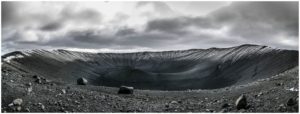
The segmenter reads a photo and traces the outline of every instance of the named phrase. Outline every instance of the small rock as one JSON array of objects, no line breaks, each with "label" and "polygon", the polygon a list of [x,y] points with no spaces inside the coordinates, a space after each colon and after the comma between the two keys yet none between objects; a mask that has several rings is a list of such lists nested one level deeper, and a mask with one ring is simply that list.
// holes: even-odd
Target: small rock
[{"label": "small rock", "polygon": [[32,92],[33,88],[32,87],[28,87],[30,88],[27,88],[27,92],[29,93]]},{"label": "small rock", "polygon": [[26,113],[27,112],[30,112],[30,109],[29,108],[25,108]]},{"label": "small rock", "polygon": [[180,100],[177,102],[181,104],[183,102]]},{"label": "small rock", "polygon": [[261,92],[257,94],[257,97],[261,97],[259,96],[263,95],[263,92]]},{"label": "small rock", "polygon": [[76,100],[74,101],[76,104],[80,104],[80,102]]},{"label": "small rock", "polygon": [[37,79],[41,77],[36,76],[38,75],[33,75],[33,78]]},{"label": "small rock", "polygon": [[132,87],[125,86],[121,86],[119,89],[118,94],[133,94],[133,92],[134,88]]},{"label": "small rock", "polygon": [[64,89],[61,90],[63,94],[66,94],[66,90]]},{"label": "small rock", "polygon": [[290,98],[287,102],[287,106],[292,106],[296,104],[298,103],[294,100],[296,99]]},{"label": "small rock", "polygon": [[277,83],[274,85],[278,86],[282,86],[284,84],[282,83]]},{"label": "small rock", "polygon": [[175,101],[172,101],[169,103],[173,104],[177,104],[179,102]]},{"label": "small rock", "polygon": [[22,108],[19,106],[15,109],[18,111],[21,111]]},{"label": "small rock", "polygon": [[23,103],[23,100],[19,98],[17,100],[16,98],[13,102],[13,105],[19,106],[20,105]]},{"label": "small rock", "polygon": [[222,108],[226,108],[230,106],[228,105],[230,104],[226,103],[222,105]]},{"label": "small rock", "polygon": [[286,112],[286,108],[284,104],[280,104],[278,108],[279,111],[282,112]]},{"label": "small rock", "polygon": [[235,103],[236,107],[238,110],[242,109],[246,109],[247,105],[247,100],[245,95],[241,95],[236,101]]},{"label": "small rock", "polygon": [[246,110],[245,109],[241,109],[241,110],[238,111],[240,112],[246,112]]},{"label": "small rock", "polygon": [[225,109],[220,110],[218,113],[223,113],[228,111]]},{"label": "small rock", "polygon": [[218,100],[214,100],[214,102],[220,102]]},{"label": "small rock", "polygon": [[80,85],[87,85],[88,81],[84,78],[80,78],[78,79],[77,80],[77,84]]},{"label": "small rock", "polygon": [[43,111],[45,110],[45,107],[42,103],[40,106]]},{"label": "small rock", "polygon": [[30,83],[27,83],[27,86],[32,86],[32,83],[28,82]]},{"label": "small rock", "polygon": [[84,99],[85,97],[81,95],[80,98],[80,99]]},{"label": "small rock", "polygon": [[170,107],[168,103],[166,103],[165,106],[167,108],[169,108]]},{"label": "small rock", "polygon": [[35,81],[36,83],[41,84],[42,82],[42,80],[40,79],[36,79]]},{"label": "small rock", "polygon": [[11,103],[7,105],[9,106],[7,107],[11,107],[15,104]]},{"label": "small rock", "polygon": [[204,110],[207,112],[214,112],[214,110],[208,109]]},{"label": "small rock", "polygon": [[47,79],[45,79],[46,84],[47,83],[50,83],[51,81]]}]

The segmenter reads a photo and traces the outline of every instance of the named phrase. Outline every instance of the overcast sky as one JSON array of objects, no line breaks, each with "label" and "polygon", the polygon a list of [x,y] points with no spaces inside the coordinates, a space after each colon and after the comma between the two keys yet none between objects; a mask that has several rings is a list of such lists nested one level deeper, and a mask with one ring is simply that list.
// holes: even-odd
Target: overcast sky
[{"label": "overcast sky", "polygon": [[224,47],[229,47],[244,44],[256,44],[265,45],[277,48],[292,49],[298,50],[298,2],[200,2],[202,1],[194,2],[85,2],[2,2],[2,54],[11,51],[29,49],[63,49],[93,51],[104,51],[121,52],[125,51],[178,50],[197,48]]}]

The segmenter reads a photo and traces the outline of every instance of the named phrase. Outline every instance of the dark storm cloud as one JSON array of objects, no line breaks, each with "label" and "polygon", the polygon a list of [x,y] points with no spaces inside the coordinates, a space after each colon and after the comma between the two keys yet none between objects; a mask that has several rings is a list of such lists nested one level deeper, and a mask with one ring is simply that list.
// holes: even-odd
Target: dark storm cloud
[{"label": "dark storm cloud", "polygon": [[2,27],[7,25],[12,24],[17,21],[15,20],[17,19],[16,16],[17,16],[16,13],[17,13],[15,9],[15,7],[19,7],[17,6],[19,5],[13,2],[8,2],[2,1],[1,13],[2,21],[1,21],[2,23]]},{"label": "dark storm cloud", "polygon": [[111,37],[106,35],[101,34],[101,31],[93,30],[86,30],[82,31],[71,31],[67,33],[67,37],[69,37],[78,42],[95,43],[100,44],[98,45],[104,44],[108,44],[113,43],[114,38]]},{"label": "dark storm cloud", "polygon": [[118,45],[133,46],[147,47],[154,48],[158,48],[170,45],[171,44],[179,38],[171,34],[160,33],[152,32],[143,32],[139,33],[133,34],[123,37],[120,38],[116,41]]},{"label": "dark storm cloud", "polygon": [[41,27],[40,28],[41,30],[46,31],[54,31],[60,29],[62,26],[62,24],[58,22],[52,22],[50,23],[49,23],[45,25],[44,25]]},{"label": "dark storm cloud", "polygon": [[221,25],[228,25],[232,26],[231,34],[235,35],[239,35],[246,38],[261,38],[265,37],[267,39],[271,39],[265,36],[273,35],[274,33],[283,32],[289,35],[298,36],[298,2],[236,2],[227,7],[222,8],[216,11],[209,15],[210,19]]},{"label": "dark storm cloud", "polygon": [[124,27],[120,29],[116,32],[116,36],[124,36],[136,34],[136,33],[135,29],[131,28]]},{"label": "dark storm cloud", "polygon": [[186,29],[186,27],[192,26],[195,27],[202,29],[213,29],[220,28],[216,25],[215,25],[210,21],[205,18],[201,17],[175,17],[177,18],[160,19],[152,20],[147,23],[146,28],[147,31],[160,31],[170,33],[179,34],[183,34],[187,32]]},{"label": "dark storm cloud", "polygon": [[[55,48],[64,47],[83,48],[103,48],[109,46],[114,45],[113,38],[112,38],[109,36],[102,35],[99,31],[89,30],[71,30],[65,34],[57,36],[53,36],[50,40],[45,42],[41,41],[24,41],[20,40],[8,43],[11,46],[20,47],[24,47],[22,48],[29,46],[33,47],[37,47],[42,46]],[[17,32],[15,35],[16,36],[20,36]]]}]

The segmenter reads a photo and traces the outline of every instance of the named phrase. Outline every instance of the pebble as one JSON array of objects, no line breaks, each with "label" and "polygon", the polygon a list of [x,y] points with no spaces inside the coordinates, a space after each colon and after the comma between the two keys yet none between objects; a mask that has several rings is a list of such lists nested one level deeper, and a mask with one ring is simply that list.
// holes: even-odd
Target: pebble
[{"label": "pebble", "polygon": [[274,85],[278,86],[282,86],[284,84],[282,83],[277,83]]},{"label": "pebble", "polygon": [[228,105],[230,104],[226,103],[222,105],[222,108],[226,108],[230,106]]},{"label": "pebble", "polygon": [[37,79],[41,78],[39,76],[35,75],[34,74],[33,78]]},{"label": "pebble", "polygon": [[173,104],[177,104],[179,102],[175,101],[172,101],[169,103]]},{"label": "pebble", "polygon": [[11,103],[7,105],[9,106],[7,107],[11,107],[15,104]]},{"label": "pebble", "polygon": [[226,109],[223,109],[218,112],[218,113],[222,113],[227,112]]},{"label": "pebble", "polygon": [[28,85],[26,86],[32,86],[32,83],[30,82],[26,84]]},{"label": "pebble", "polygon": [[45,110],[45,106],[41,103],[38,103],[38,104],[43,111]]},{"label": "pebble", "polygon": [[21,111],[22,108],[19,106],[15,109],[18,111]]},{"label": "pebble", "polygon": [[16,98],[13,102],[13,105],[21,105],[23,102],[23,100],[19,98],[17,100]]},{"label": "pebble", "polygon": [[61,90],[63,94],[66,94],[66,90],[64,89]]},{"label": "pebble", "polygon": [[39,84],[43,83],[42,82],[41,79],[36,79],[36,81],[35,82]]},{"label": "pebble", "polygon": [[214,112],[214,110],[208,109],[204,110],[207,112]]},{"label": "pebble", "polygon": [[286,111],[286,108],[284,104],[280,104],[278,108],[279,111],[284,112]]},{"label": "pebble", "polygon": [[29,108],[25,108],[26,113],[27,112],[30,112],[30,109]]},{"label": "pebble", "polygon": [[32,87],[28,87],[30,88],[27,88],[27,92],[30,92],[28,93],[32,92],[33,88]]}]

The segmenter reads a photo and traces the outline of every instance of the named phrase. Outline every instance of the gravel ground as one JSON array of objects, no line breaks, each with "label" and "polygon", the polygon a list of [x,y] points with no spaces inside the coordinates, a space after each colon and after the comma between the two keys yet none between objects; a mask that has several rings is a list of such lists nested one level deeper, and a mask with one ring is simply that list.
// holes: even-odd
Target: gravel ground
[{"label": "gravel ground", "polygon": [[[289,70],[273,77],[238,86],[225,87],[220,89],[204,90],[169,91],[143,90],[134,90],[133,94],[118,94],[118,88],[87,85],[72,85],[43,78],[43,76],[33,74],[29,72],[19,70],[4,63],[2,66],[2,102],[1,106],[2,112],[298,112],[298,67]],[[247,104],[238,110],[235,104],[240,95],[245,95]]]}]

